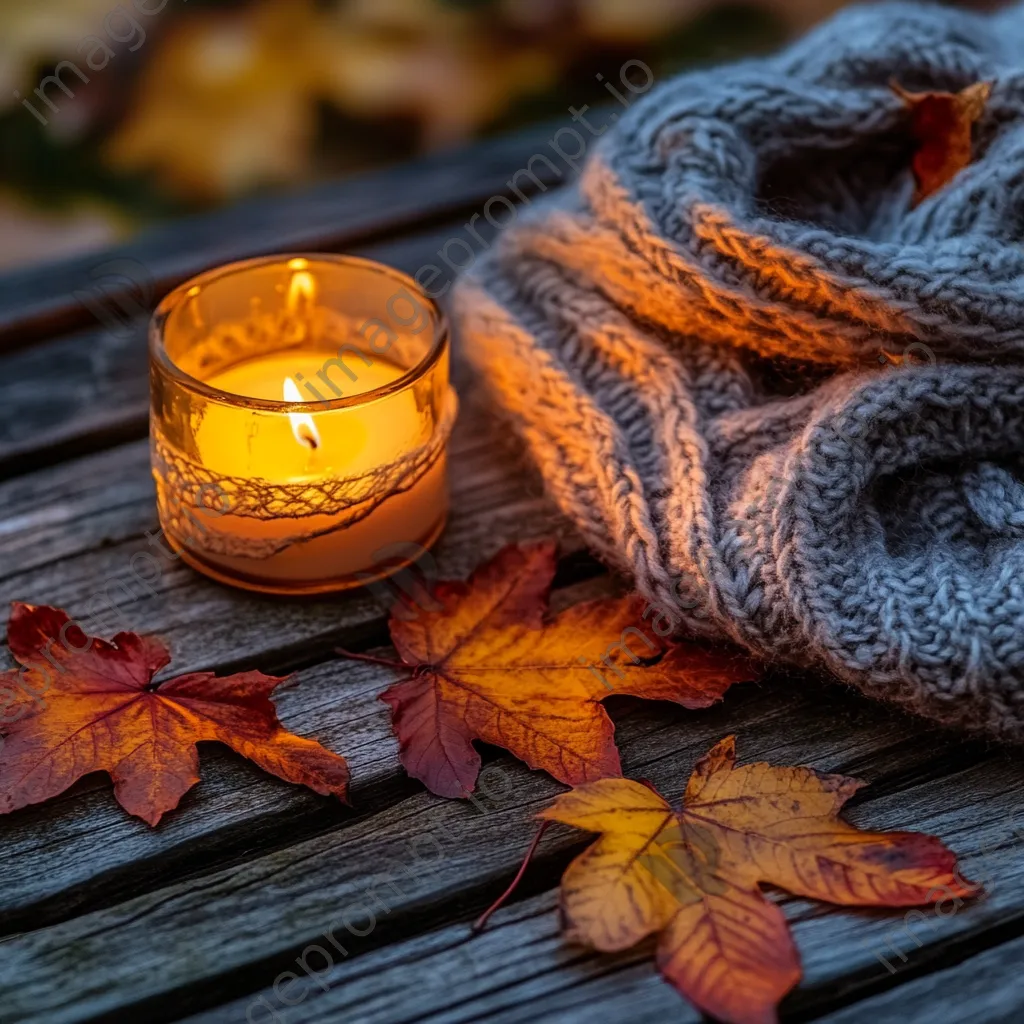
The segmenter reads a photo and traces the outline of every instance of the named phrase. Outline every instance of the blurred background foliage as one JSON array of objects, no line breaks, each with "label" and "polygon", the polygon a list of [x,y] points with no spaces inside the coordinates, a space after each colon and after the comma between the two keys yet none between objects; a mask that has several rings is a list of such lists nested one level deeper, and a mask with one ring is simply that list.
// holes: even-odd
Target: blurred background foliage
[{"label": "blurred background foliage", "polygon": [[636,57],[648,63],[659,78],[684,68],[769,50],[835,10],[839,0],[226,0],[0,0],[0,229],[4,240],[0,260],[5,265],[55,258],[114,242],[148,223],[263,191],[355,172],[541,119],[567,117],[567,106],[610,101],[596,74],[617,78],[622,62]]}]

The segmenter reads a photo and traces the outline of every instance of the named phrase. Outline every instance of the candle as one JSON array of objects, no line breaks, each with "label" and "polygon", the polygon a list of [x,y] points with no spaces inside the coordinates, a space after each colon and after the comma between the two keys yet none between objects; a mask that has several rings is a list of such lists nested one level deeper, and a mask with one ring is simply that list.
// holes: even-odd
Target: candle
[{"label": "candle", "polygon": [[448,336],[443,316],[410,279],[387,268],[351,257],[268,257],[212,271],[178,288],[157,308],[151,332],[153,461],[161,523],[170,544],[195,568],[226,583],[275,593],[317,593],[365,583],[401,568],[438,537],[447,514],[446,443],[458,404],[448,382]]}]

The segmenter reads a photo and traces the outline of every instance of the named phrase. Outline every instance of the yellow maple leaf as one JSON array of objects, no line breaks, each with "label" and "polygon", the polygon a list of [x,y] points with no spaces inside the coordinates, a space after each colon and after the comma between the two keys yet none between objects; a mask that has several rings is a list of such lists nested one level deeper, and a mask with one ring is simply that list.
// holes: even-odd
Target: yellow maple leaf
[{"label": "yellow maple leaf", "polygon": [[808,898],[852,906],[915,906],[979,892],[957,874],[955,857],[937,838],[915,832],[864,832],[838,818],[842,806],[863,784],[856,780],[803,767],[775,767],[762,762],[736,767],[734,737],[727,737],[696,765],[679,810],[642,783],[620,778],[593,781],[557,798],[539,817],[601,834],[599,840],[573,861],[562,878],[561,903],[568,938],[607,951],[622,950],[657,932],[657,962],[663,976],[703,1011],[732,1024],[770,1024],[776,1020],[776,1004],[801,978],[800,959],[781,909],[761,893],[760,884],[770,884]]}]

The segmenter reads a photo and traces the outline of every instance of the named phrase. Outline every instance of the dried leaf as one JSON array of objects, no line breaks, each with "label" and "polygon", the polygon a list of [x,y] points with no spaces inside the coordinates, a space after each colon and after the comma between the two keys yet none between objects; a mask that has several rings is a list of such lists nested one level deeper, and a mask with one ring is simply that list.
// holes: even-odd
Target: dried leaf
[{"label": "dried leaf", "polygon": [[800,960],[782,911],[759,890],[765,883],[805,897],[843,905],[904,907],[932,903],[980,892],[958,875],[955,856],[937,839],[917,832],[863,832],[837,818],[842,806],[864,783],[804,767],[774,767],[762,762],[736,767],[734,737],[727,737],[696,765],[679,811],[646,785],[626,779],[598,780],[561,796],[539,816],[601,834],[601,838],[573,861],[562,878],[562,912],[568,938],[607,951],[625,950],[649,934],[658,933],[657,962],[662,975],[702,1011],[733,1024],[769,1024],[776,1020],[776,1004],[801,978]]},{"label": "dried leaf", "polygon": [[346,799],[348,772],[345,760],[312,741],[287,733],[279,722],[269,694],[284,680],[252,671],[219,678],[208,672],[189,673],[155,686],[152,676],[171,661],[169,652],[159,640],[124,632],[109,642],[89,637],[59,609],[15,603],[8,627],[9,648],[23,668],[0,673],[1,721],[7,736],[0,751],[0,814],[53,798],[89,772],[108,771],[114,782],[115,796],[124,809],[154,826],[199,779],[197,741],[219,741],[281,779]]},{"label": "dried leaf", "polygon": [[970,164],[972,157],[971,127],[982,116],[993,85],[985,81],[974,83],[957,93],[939,92],[908,92],[895,82],[891,82],[891,88],[911,112],[911,131],[918,145],[912,164],[917,185],[914,200],[914,205],[945,186],[961,170]]},{"label": "dried leaf", "polygon": [[674,701],[688,708],[705,708],[719,699],[733,682],[757,677],[757,671],[748,659],[734,652],[667,642],[653,628],[660,620],[644,618],[644,602],[637,597],[581,603],[547,620],[548,595],[555,570],[555,545],[545,543],[525,547],[509,546],[475,572],[468,582],[441,582],[434,587],[435,610],[420,609],[415,619],[390,618],[391,637],[411,677],[392,685],[380,698],[389,703],[405,769],[439,796],[462,797],[473,791],[481,761],[472,741],[479,740],[505,748],[533,768],[544,769],[560,781],[573,784],[621,773],[612,723],[600,702],[611,693]]}]

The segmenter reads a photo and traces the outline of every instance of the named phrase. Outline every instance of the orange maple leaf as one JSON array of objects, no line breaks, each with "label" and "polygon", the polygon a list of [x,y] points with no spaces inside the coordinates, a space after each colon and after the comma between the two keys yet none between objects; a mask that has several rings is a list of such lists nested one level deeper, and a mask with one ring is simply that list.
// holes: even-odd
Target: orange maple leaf
[{"label": "orange maple leaf", "polygon": [[155,685],[153,675],[170,662],[169,650],[158,640],[122,631],[109,642],[89,637],[59,609],[15,603],[8,627],[9,648],[23,668],[0,672],[1,724],[6,737],[0,750],[0,814],[55,797],[87,773],[106,770],[114,781],[115,796],[124,809],[154,826],[199,779],[197,741],[220,741],[281,779],[345,800],[349,773],[344,759],[312,741],[287,733],[279,722],[269,694],[284,680],[253,671],[222,677],[198,671]]},{"label": "orange maple leaf", "polygon": [[621,774],[613,724],[600,703],[610,692],[673,701],[689,708],[704,708],[717,701],[734,681],[757,678],[753,663],[738,653],[664,641],[643,615],[644,602],[637,597],[600,600],[576,605],[548,618],[548,595],[556,567],[554,543],[506,547],[464,582],[440,582],[433,587],[434,610],[419,609],[416,618],[390,618],[390,633],[404,668],[413,669],[412,676],[391,686],[381,697],[391,708],[405,769],[439,796],[466,796],[473,790],[482,760],[472,743],[479,740],[505,748],[533,768],[540,768],[568,785]]},{"label": "orange maple leaf", "polygon": [[977,82],[956,93],[936,91],[919,93],[907,91],[894,81],[890,84],[893,91],[904,103],[911,113],[911,131],[918,145],[912,164],[916,183],[914,205],[945,186],[961,170],[970,164],[972,157],[972,126],[983,114],[993,83]]},{"label": "orange maple leaf", "polygon": [[600,839],[572,862],[562,878],[561,907],[568,938],[609,952],[628,948],[650,934],[658,933],[657,962],[663,976],[705,1013],[733,1024],[773,1024],[777,1003],[801,978],[800,960],[781,909],[762,894],[760,884],[767,883],[808,898],[855,906],[914,906],[980,892],[958,876],[955,856],[934,836],[910,832],[866,833],[838,819],[839,810],[864,783],[804,767],[774,767],[762,762],[736,767],[734,736],[719,742],[697,765],[689,781],[681,809],[675,810],[653,789],[625,778],[596,781],[561,796],[538,816],[602,834]]}]

